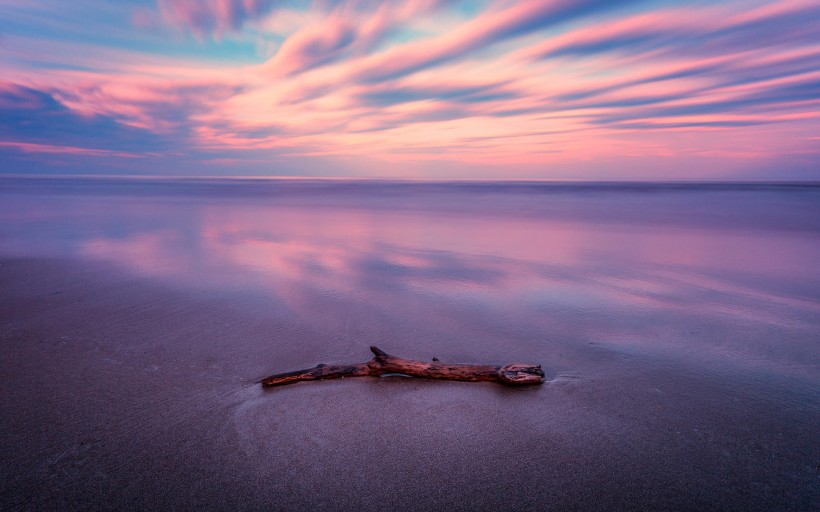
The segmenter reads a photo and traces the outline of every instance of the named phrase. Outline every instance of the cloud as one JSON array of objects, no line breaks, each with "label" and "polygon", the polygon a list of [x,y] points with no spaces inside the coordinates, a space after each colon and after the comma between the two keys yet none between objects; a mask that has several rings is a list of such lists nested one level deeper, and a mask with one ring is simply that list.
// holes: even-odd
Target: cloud
[{"label": "cloud", "polygon": [[220,36],[228,32],[239,30],[246,22],[258,19],[269,12],[278,2],[274,0],[157,0],[160,13],[163,20],[174,27],[187,29],[199,36]]},{"label": "cloud", "polygon": [[[595,123],[606,124],[649,119],[672,120],[684,117],[735,113],[764,115],[774,110],[780,112],[786,111],[789,105],[796,105],[800,109],[804,109],[803,102],[813,102],[816,110],[820,105],[820,76],[797,82],[773,85],[730,97],[711,97],[682,104],[674,104],[649,108],[621,109],[601,115],[595,116]],[[741,126],[746,124],[725,120],[723,121],[709,121],[710,126]],[[674,98],[666,98],[671,102]],[[762,124],[758,122],[750,124]]]},{"label": "cloud", "polygon": [[[366,54],[376,48],[392,34],[398,31],[415,16],[423,15],[438,10],[443,4],[442,0],[406,0],[402,2],[340,2],[328,13],[313,12],[313,20],[289,34],[275,55],[264,67],[266,71],[276,75],[285,75],[304,72],[335,61],[341,56],[356,57]],[[266,26],[279,26],[272,20],[268,20]],[[303,18],[308,19],[308,13],[302,13]]]},{"label": "cloud", "polygon": [[685,58],[729,55],[757,49],[771,49],[785,44],[792,47],[811,46],[816,43],[816,34],[820,28],[820,6],[799,4],[792,9],[780,9],[774,12],[769,8],[761,8],[739,13],[725,12],[725,9],[715,8],[692,12],[678,9],[641,15],[576,30],[566,35],[547,42],[532,50],[533,57],[541,59],[594,57],[602,54],[645,55],[653,59]]},{"label": "cloud", "polygon": [[472,53],[512,38],[520,37],[541,29],[576,18],[615,9],[628,0],[561,0],[550,2],[539,0],[530,0],[515,4],[503,10],[487,12],[448,33],[433,39],[420,42],[412,42],[392,49],[376,56],[365,64],[356,74],[358,80],[370,83],[395,79],[458,59],[462,59]]},{"label": "cloud", "polygon": [[18,84],[7,82],[0,82],[0,108],[5,122],[14,122],[14,113],[36,110],[47,112],[55,112],[61,110],[61,105],[50,94]]},{"label": "cloud", "polygon": [[[122,124],[114,117],[99,114],[83,115],[71,109],[56,99],[52,93],[18,84],[5,82],[0,84],[0,140],[7,142],[40,144],[47,146],[67,146],[92,150],[131,152],[155,151],[168,147],[169,141],[149,131]],[[35,146],[28,146],[33,150]]]},{"label": "cloud", "polygon": [[[72,27],[74,17],[49,25],[42,9],[27,17],[32,8],[23,3],[4,16],[14,18],[0,53],[7,83],[0,88],[0,140],[6,149],[31,156],[63,153],[102,159],[134,154],[180,154],[224,164],[225,172],[240,172],[238,162],[278,171],[281,160],[300,161],[300,172],[321,173],[332,167],[398,174],[459,168],[464,175],[479,167],[550,173],[555,169],[592,168],[598,162],[711,155],[739,159],[762,155],[817,153],[806,136],[819,136],[820,22],[820,6],[809,0],[761,0],[752,6],[742,0],[688,3],[646,0],[538,0],[469,2],[344,0],[289,3],[258,0],[158,0],[155,20],[197,34],[197,40],[177,36],[154,26],[116,25],[131,32],[115,37],[91,37]],[[110,4],[101,22],[122,14],[120,23],[128,24],[129,12],[148,0],[135,0],[126,7]]]},{"label": "cloud", "polygon": [[476,84],[436,83],[435,84],[397,85],[380,86],[367,89],[359,94],[358,98],[366,105],[380,107],[404,103],[428,100],[437,100],[467,104],[489,102],[509,99],[517,96],[516,92],[504,88],[504,84],[498,83]]},{"label": "cloud", "polygon": [[112,150],[83,148],[71,146],[58,146],[46,144],[38,144],[22,142],[10,142],[0,141],[0,148],[11,148],[16,149],[24,153],[31,153],[36,154],[40,153],[51,154],[79,155],[105,157],[130,158],[141,156],[139,154]]},{"label": "cloud", "polygon": [[356,40],[357,32],[353,25],[341,18],[331,18],[319,25],[305,27],[286,40],[268,66],[278,74],[287,75],[298,71],[302,72],[332,61],[337,57]]}]

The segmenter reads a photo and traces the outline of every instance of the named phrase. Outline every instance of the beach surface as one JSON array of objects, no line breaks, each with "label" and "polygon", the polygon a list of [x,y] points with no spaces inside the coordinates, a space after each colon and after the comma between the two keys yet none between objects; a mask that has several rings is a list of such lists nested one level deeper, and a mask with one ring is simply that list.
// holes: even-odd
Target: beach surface
[{"label": "beach surface", "polygon": [[[820,188],[811,186],[691,186],[310,182],[38,180],[4,178],[0,190],[0,508],[4,510],[697,510],[810,510],[820,508],[820,270]],[[542,363],[548,383],[526,388],[393,377],[345,379],[262,389],[257,380],[271,374],[327,363],[365,362],[370,344],[405,358],[481,364]]]}]

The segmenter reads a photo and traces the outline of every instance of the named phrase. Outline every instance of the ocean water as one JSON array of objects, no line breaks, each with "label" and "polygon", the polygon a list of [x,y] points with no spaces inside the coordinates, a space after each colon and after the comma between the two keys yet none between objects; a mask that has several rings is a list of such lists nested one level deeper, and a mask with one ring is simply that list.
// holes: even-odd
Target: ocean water
[{"label": "ocean water", "polygon": [[[194,179],[4,178],[0,180],[0,257],[4,261],[42,261],[115,271],[126,282],[150,283],[177,297],[208,297],[224,306],[220,326],[244,322],[232,332],[164,301],[162,310],[238,338],[229,344],[185,345],[185,363],[212,373],[216,381],[194,400],[206,404],[209,392],[218,397],[211,411],[230,425],[218,437],[251,458],[290,460],[298,454],[283,448],[262,429],[273,416],[289,438],[323,449],[338,472],[365,440],[282,421],[282,400],[297,410],[328,391],[350,411],[379,408],[355,393],[370,393],[367,383],[311,383],[266,394],[253,386],[254,378],[316,364],[365,361],[372,343],[400,356],[482,363],[532,362],[542,364],[550,382],[534,391],[497,393],[485,384],[380,382],[378,398],[397,396],[401,426],[387,419],[360,427],[362,433],[401,432],[404,450],[416,450],[431,477],[379,463],[361,479],[380,480],[396,495],[424,506],[440,506],[448,492],[458,498],[455,508],[493,502],[486,467],[500,459],[499,450],[561,463],[535,480],[511,470],[521,484],[508,483],[498,501],[516,506],[601,508],[806,509],[817,505],[820,441],[820,186],[811,184],[580,183]],[[333,503],[378,509],[378,502],[360,487],[352,498],[326,474],[301,467],[301,473],[278,482],[292,506]],[[447,452],[452,442],[477,455],[478,467],[456,469],[450,487],[439,488],[443,477],[420,444]],[[173,366],[184,359],[173,347],[152,345],[141,352],[129,344],[129,350],[96,346],[110,358],[162,351]],[[269,506],[276,502],[258,481],[230,506]],[[494,413],[503,410],[508,417],[528,416],[517,435],[500,434]],[[23,477],[7,491],[16,499],[38,487]],[[191,483],[177,482],[179,496],[202,497]],[[232,471],[247,471],[248,461],[225,455]],[[8,310],[2,314],[7,339],[17,318]],[[151,483],[127,491],[144,497]],[[202,479],[218,483],[225,475],[206,473]],[[6,409],[27,410],[26,397]],[[498,450],[479,448],[476,435]],[[180,321],[170,328],[190,334]]]}]

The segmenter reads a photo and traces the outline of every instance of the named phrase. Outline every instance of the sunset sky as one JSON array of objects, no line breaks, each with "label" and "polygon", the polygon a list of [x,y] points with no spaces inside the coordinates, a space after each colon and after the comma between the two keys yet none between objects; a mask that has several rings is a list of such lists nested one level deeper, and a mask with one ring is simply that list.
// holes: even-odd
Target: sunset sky
[{"label": "sunset sky", "polygon": [[449,1],[434,0],[307,2],[261,0],[0,0],[0,173],[220,176],[335,176],[426,178],[635,180],[820,179],[820,3],[816,0],[663,1],[595,0]]}]

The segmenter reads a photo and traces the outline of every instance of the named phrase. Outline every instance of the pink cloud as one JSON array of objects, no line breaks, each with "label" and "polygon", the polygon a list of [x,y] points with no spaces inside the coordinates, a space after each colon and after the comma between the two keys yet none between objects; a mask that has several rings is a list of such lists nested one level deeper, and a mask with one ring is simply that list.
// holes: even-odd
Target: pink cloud
[{"label": "pink cloud", "polygon": [[297,71],[302,71],[328,62],[339,56],[348,47],[356,40],[356,30],[353,25],[340,17],[333,17],[326,20],[321,25],[307,26],[290,37],[285,41],[269,65],[278,74],[287,75]]},{"label": "pink cloud", "polygon": [[47,86],[48,90],[53,97],[76,114],[88,117],[95,116],[109,116],[117,119],[119,123],[144,129],[159,133],[164,132],[169,133],[190,123],[195,115],[209,111],[213,105],[225,100],[238,91],[240,86],[212,77],[185,79],[161,79],[149,76],[137,76],[113,74],[89,76],[82,75],[68,75],[72,80],[63,79],[63,83]]},{"label": "pink cloud", "polygon": [[0,109],[35,109],[47,107],[51,98],[35,90],[16,83],[8,82],[0,82]]},{"label": "pink cloud", "polygon": [[[158,0],[158,6],[163,20],[167,23],[178,28],[185,28],[200,36],[214,35],[218,37],[227,32],[239,30],[245,22],[256,19],[270,11],[277,2],[273,0]],[[140,18],[140,22],[146,22]]]},{"label": "pink cloud", "polygon": [[98,157],[108,157],[131,158],[146,156],[144,153],[135,153],[111,150],[87,148],[68,146],[61,146],[45,144],[5,141],[0,141],[0,147],[17,149],[25,153],[34,154],[42,153],[45,154],[55,154],[78,155]]},{"label": "pink cloud", "polygon": [[[132,150],[131,140],[141,132],[147,149],[157,140],[167,141],[166,148],[204,152],[210,162],[261,162],[286,155],[319,163],[318,156],[379,163],[398,162],[395,173],[418,162],[439,162],[441,167],[486,165],[563,166],[595,159],[676,158],[706,154],[740,158],[810,150],[790,145],[795,132],[804,131],[801,140],[817,135],[817,77],[820,72],[820,48],[815,37],[819,8],[811,1],[769,1],[754,9],[736,0],[675,8],[646,3],[618,12],[619,0],[489,2],[483,9],[469,13],[441,0],[312,2],[307,9],[260,0],[159,0],[155,20],[216,40],[176,42],[172,52],[141,51],[133,41],[149,40],[158,46],[169,34],[160,30],[137,31],[125,47],[67,39],[57,50],[52,40],[19,34],[5,36],[0,53],[7,79],[23,85],[0,85],[0,109],[8,110],[5,139],[40,145],[39,153],[92,146],[80,138],[126,126],[116,144],[99,151]],[[263,42],[275,53],[264,63],[252,48]],[[28,125],[35,110],[40,115],[37,133]],[[151,19],[136,16],[130,21],[149,27]],[[54,126],[55,115],[74,130]],[[274,23],[285,9],[292,17]],[[218,40],[231,31],[230,41]]]},{"label": "pink cloud", "polygon": [[372,50],[391,33],[416,16],[431,12],[441,6],[441,0],[416,0],[395,3],[389,2],[382,3],[375,10],[362,12],[356,2],[341,3],[329,13],[315,13],[320,20],[304,26],[289,36],[281,46],[276,54],[263,68],[277,76],[303,72],[334,61],[346,53],[350,56],[357,57]]},{"label": "pink cloud", "polygon": [[370,81],[389,80],[457,59],[462,59],[468,54],[508,39],[525,35],[539,29],[599,10],[605,10],[618,5],[620,1],[583,0],[577,1],[562,0],[551,2],[540,0],[530,0],[517,3],[510,7],[499,11],[489,11],[466,23],[436,38],[402,45],[377,55],[367,61],[357,71],[356,75],[359,80]]}]

